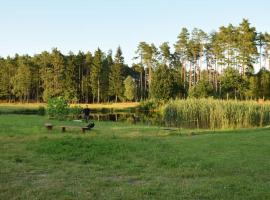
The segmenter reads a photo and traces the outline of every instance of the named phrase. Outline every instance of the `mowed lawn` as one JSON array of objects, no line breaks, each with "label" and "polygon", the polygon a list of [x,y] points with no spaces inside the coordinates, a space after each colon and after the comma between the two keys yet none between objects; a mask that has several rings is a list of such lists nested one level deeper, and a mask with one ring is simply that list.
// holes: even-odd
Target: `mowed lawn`
[{"label": "mowed lawn", "polygon": [[[46,117],[17,115],[0,115],[0,200],[25,199],[81,199],[185,199],[241,199],[245,200],[250,199],[270,199],[270,128],[243,130],[237,131],[211,132],[190,136],[175,131],[165,130],[159,127],[154,127],[108,122],[96,122],[96,127],[91,131],[85,134],[81,133],[79,127],[83,125],[78,122],[68,122],[50,121],[55,125],[54,129],[50,134],[42,125],[48,121]],[[61,133],[59,126],[64,124],[69,125],[67,133]]]}]

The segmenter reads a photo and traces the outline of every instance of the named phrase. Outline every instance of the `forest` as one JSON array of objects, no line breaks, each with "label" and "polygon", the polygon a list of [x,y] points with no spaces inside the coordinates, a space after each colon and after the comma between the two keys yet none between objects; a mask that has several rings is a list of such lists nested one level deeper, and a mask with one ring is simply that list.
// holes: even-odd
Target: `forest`
[{"label": "forest", "polygon": [[53,97],[61,96],[71,102],[90,103],[136,101],[151,99],[165,100],[178,98],[183,99],[191,97],[200,98],[210,97],[220,99],[270,99],[270,57],[270,34],[257,32],[256,28],[252,26],[248,20],[244,19],[239,25],[222,26],[215,32],[207,33],[197,27],[190,31],[186,28],[182,28],[173,45],[165,42],[157,46],[152,43],[140,42],[135,51],[134,62],[130,67],[125,63],[121,47],[118,47],[115,53],[110,52],[104,52],[99,48],[94,52],[79,52],[75,54],[71,52],[67,55],[63,55],[57,48],[53,48],[51,52],[46,51],[32,56],[17,54],[13,57],[0,58],[0,101],[5,102],[44,102]]}]

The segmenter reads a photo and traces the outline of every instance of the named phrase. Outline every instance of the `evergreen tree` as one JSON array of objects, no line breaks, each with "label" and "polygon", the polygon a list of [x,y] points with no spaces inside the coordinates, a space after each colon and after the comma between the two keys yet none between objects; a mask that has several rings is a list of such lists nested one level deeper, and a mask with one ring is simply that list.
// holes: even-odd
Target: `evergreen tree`
[{"label": "evergreen tree", "polygon": [[[151,84],[153,73],[153,69],[155,68],[157,60],[158,55],[158,51],[154,44],[148,44],[145,42],[140,42],[140,44],[139,44],[136,52],[140,55],[139,56],[141,60],[141,64],[144,65],[147,70],[144,70],[148,72],[149,73],[145,73],[145,76],[148,75],[148,78],[145,77],[145,82],[147,79],[148,83],[143,84],[145,85],[145,93],[148,89],[148,92],[151,88]],[[148,84],[148,88],[147,90],[147,86]]]},{"label": "evergreen tree", "polygon": [[163,63],[164,64],[168,66],[170,66],[172,56],[170,52],[170,50],[169,43],[167,42],[165,42],[161,44],[160,47],[161,58]]},{"label": "evergreen tree", "polygon": [[260,79],[260,90],[259,88],[260,94],[260,98],[264,98],[262,99],[269,98],[270,96],[270,72],[263,68],[259,73],[258,75]]},{"label": "evergreen tree", "polygon": [[103,62],[104,56],[101,50],[98,48],[94,55],[93,62],[91,68],[90,74],[91,86],[93,97],[93,102],[94,102],[96,98],[98,103],[100,102],[101,86],[101,73],[103,66]]},{"label": "evergreen tree", "polygon": [[181,76],[181,80],[179,81],[183,82],[184,89],[185,87],[186,89],[186,73],[187,69],[189,52],[190,52],[189,47],[189,34],[188,29],[184,28],[182,28],[182,29],[179,35],[178,35],[176,44],[174,45],[176,54],[176,57],[178,57],[182,65]]},{"label": "evergreen tree", "polygon": [[64,57],[61,53],[61,52],[56,49],[53,49],[51,54],[48,54],[48,52],[43,52],[41,56],[41,62],[43,66],[42,78],[43,82],[44,93],[43,94],[43,98],[46,102],[51,97],[63,96],[65,87],[64,88],[65,81],[64,79],[65,75],[64,70],[65,72],[65,62]]},{"label": "evergreen tree", "polygon": [[66,64],[64,72],[64,95],[63,93],[64,98],[70,101],[75,102],[79,99],[79,95],[77,92],[76,83],[76,68],[75,70],[76,64],[76,56],[71,52],[70,52],[66,59]]},{"label": "evergreen tree", "polygon": [[239,73],[239,71],[231,67],[229,67],[224,70],[224,72],[221,77],[222,83],[222,89],[224,96],[225,97],[229,98],[233,98],[234,97],[235,99],[240,98],[242,98],[247,91],[248,87],[248,85],[247,80],[243,79],[243,78]]},{"label": "evergreen tree", "polygon": [[121,98],[123,97],[124,89],[123,83],[124,79],[123,71],[124,65],[124,59],[122,55],[122,51],[120,47],[118,47],[114,60],[114,63],[111,69],[110,73],[109,78],[110,94],[114,96],[115,98],[115,102],[117,102],[119,98]]},{"label": "evergreen tree", "polygon": [[6,60],[2,59],[0,59],[0,98],[3,99],[8,99],[9,95],[9,77],[7,75],[7,71],[9,70],[7,65],[6,64]]},{"label": "evergreen tree", "polygon": [[167,100],[171,98],[175,97],[175,89],[176,83],[174,82],[174,78],[172,73],[171,72],[171,71],[166,65],[162,64],[157,67],[157,68],[154,72],[153,77],[152,84],[150,92],[152,98],[163,100]]},{"label": "evergreen tree", "polygon": [[85,70],[83,74],[82,81],[82,92],[83,100],[85,103],[89,103],[89,101],[91,94],[91,79],[90,73],[93,60],[93,56],[92,56],[91,52],[87,52],[85,58]]},{"label": "evergreen tree", "polygon": [[190,97],[201,98],[206,98],[212,96],[214,96],[214,88],[211,82],[209,82],[208,77],[207,71],[203,71],[202,74],[201,78],[195,86],[192,86],[189,90],[188,96]]},{"label": "evergreen tree", "polygon": [[244,19],[238,28],[238,41],[239,56],[238,54],[239,61],[242,67],[241,70],[242,74],[245,74],[249,68],[250,66],[251,68],[256,61],[258,56],[258,51],[256,45],[256,30],[254,27],[250,27],[250,22],[249,24],[248,20]]},{"label": "evergreen tree", "polygon": [[15,75],[12,79],[12,90],[13,94],[17,97],[19,97],[20,101],[23,102],[28,101],[29,99],[31,84],[31,73],[30,68],[26,60],[23,59],[25,58],[20,58],[18,66],[18,68]]}]

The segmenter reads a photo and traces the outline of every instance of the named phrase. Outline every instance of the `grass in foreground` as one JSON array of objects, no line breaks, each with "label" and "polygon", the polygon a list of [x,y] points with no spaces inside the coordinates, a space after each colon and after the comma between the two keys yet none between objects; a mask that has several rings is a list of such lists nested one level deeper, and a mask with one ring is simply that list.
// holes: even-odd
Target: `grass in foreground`
[{"label": "grass in foreground", "polygon": [[258,129],[212,133],[193,136],[183,136],[171,131],[167,131],[157,127],[138,126],[126,124],[109,122],[97,122],[95,129],[86,134],[81,134],[79,129],[74,128],[68,132],[63,134],[58,126],[64,124],[72,126],[80,126],[81,124],[73,122],[60,122],[52,121],[56,126],[52,133],[48,133],[42,125],[48,121],[45,117],[35,116],[9,115],[0,115],[0,199],[246,199],[270,199],[270,176],[269,172],[270,166],[270,138],[269,129]]}]

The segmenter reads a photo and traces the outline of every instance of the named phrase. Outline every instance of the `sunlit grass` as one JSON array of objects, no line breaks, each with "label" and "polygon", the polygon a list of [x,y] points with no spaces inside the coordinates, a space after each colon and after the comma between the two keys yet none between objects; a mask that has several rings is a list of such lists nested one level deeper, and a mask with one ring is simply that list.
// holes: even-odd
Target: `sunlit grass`
[{"label": "sunlit grass", "polygon": [[[108,109],[124,109],[138,107],[140,103],[136,102],[125,102],[123,103],[111,103],[107,104],[103,103],[97,104],[70,104],[71,107],[77,106],[86,107],[86,105],[91,109],[103,109],[101,108]],[[29,109],[41,107],[41,106],[46,107],[47,104],[45,103],[0,103],[0,109],[14,109],[12,110],[19,109]]]},{"label": "sunlit grass", "polygon": [[[85,134],[81,133],[80,127],[84,126],[84,122],[50,120],[46,117],[17,115],[0,115],[0,199],[120,199],[227,199],[270,199],[270,178],[269,173],[270,137],[269,128],[253,129],[243,129],[235,131],[218,131],[214,132],[208,131],[193,130],[195,135],[189,136],[188,130],[138,125],[116,122],[96,122],[95,128]],[[54,125],[53,131],[49,132],[43,125],[48,122]],[[61,125],[68,126],[66,134],[61,132]]]}]

